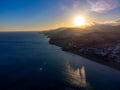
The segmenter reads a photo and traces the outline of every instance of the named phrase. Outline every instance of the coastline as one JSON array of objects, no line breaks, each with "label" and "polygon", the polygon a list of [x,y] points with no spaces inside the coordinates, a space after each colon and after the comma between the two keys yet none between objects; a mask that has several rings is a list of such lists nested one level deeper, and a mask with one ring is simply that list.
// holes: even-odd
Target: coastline
[{"label": "coastline", "polygon": [[[103,58],[97,57],[93,57],[88,55],[77,53],[79,52],[75,52],[64,50],[63,47],[60,46],[54,43],[51,43],[51,38],[49,37],[48,36],[49,40],[49,44],[57,46],[61,48],[61,50],[67,52],[78,55],[84,58],[88,59],[97,63],[99,63],[103,65],[105,65],[113,69],[119,70],[120,72],[120,64],[119,63],[109,62],[108,62],[104,60],[101,59]],[[44,33],[44,35],[45,35],[45,34]]]},{"label": "coastline", "polygon": [[107,61],[101,59],[103,58],[99,57],[94,57],[87,55],[81,53],[81,54],[75,51],[74,52],[72,51],[64,50],[63,47],[57,44],[52,42],[51,44],[51,37],[49,37],[50,36],[44,33],[40,33],[42,34],[48,37],[47,38],[49,38],[49,44],[57,46],[61,48],[61,50],[67,52],[78,55],[84,58],[88,59],[92,61],[100,64],[105,65],[113,69],[120,71],[120,63],[111,62],[107,62]]},{"label": "coastline", "polygon": [[77,28],[60,28],[53,30],[46,31],[40,32],[49,38],[49,44],[55,45],[61,47],[61,48],[63,51],[72,53],[83,57],[89,59],[93,61],[110,67],[115,69],[120,70],[120,37],[120,33],[119,29],[120,27],[117,27],[117,26],[110,29],[108,26],[104,26],[102,29],[101,26],[93,26],[85,29]]}]

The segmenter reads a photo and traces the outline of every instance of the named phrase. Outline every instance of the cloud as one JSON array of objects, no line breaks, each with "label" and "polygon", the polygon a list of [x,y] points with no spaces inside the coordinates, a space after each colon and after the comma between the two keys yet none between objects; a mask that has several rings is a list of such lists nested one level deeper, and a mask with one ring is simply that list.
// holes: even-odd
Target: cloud
[{"label": "cloud", "polygon": [[119,5],[118,2],[119,4],[118,0],[87,0],[87,1],[90,5],[91,11],[93,11],[99,13],[103,13],[114,9],[120,6]]},{"label": "cloud", "polygon": [[62,11],[80,10],[82,7],[82,10],[84,6],[86,10],[87,9],[94,12],[100,13],[104,13],[108,11],[112,10],[119,7],[120,5],[119,6],[119,1],[117,0],[85,0],[83,4],[83,0],[65,0],[65,2],[63,3],[61,3],[60,7]]},{"label": "cloud", "polygon": [[120,18],[115,19],[110,21],[96,22],[91,22],[91,26],[102,26],[100,25],[105,26],[120,26]]},{"label": "cloud", "polygon": [[120,25],[120,18],[119,18],[117,19],[116,19],[112,21],[111,20],[112,25]]},{"label": "cloud", "polygon": [[60,5],[60,9],[63,11],[69,11],[78,9],[80,6],[80,0],[64,0],[67,2],[69,1],[69,4],[64,2],[65,3],[61,3]]},{"label": "cloud", "polygon": [[119,18],[115,20],[115,22],[120,23],[120,18]]},{"label": "cloud", "polygon": [[101,23],[106,24],[107,24],[111,25],[116,26],[120,25],[120,18],[118,18],[111,21],[107,21]]}]

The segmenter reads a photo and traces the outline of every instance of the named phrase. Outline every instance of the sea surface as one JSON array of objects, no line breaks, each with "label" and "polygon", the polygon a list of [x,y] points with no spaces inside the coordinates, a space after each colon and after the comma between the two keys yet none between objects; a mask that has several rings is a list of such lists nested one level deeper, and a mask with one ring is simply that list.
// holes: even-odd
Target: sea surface
[{"label": "sea surface", "polygon": [[7,32],[3,33],[4,32],[0,33],[0,90],[120,90],[120,71],[118,71],[109,67],[92,61],[84,58],[80,56],[66,52],[62,51],[60,47],[55,46],[49,44],[49,38],[46,36],[37,32]]}]

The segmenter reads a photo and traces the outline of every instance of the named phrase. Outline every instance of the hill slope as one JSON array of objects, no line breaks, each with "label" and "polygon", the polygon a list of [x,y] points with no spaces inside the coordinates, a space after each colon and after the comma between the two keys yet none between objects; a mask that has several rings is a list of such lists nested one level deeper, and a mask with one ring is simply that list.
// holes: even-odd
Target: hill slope
[{"label": "hill slope", "polygon": [[44,34],[48,35],[48,36],[50,39],[49,43],[54,44],[61,47],[62,49],[63,50],[71,52],[87,57],[95,60],[95,61],[99,59],[100,62],[105,63],[110,63],[111,65],[116,64],[120,67],[120,34],[120,26],[102,25],[96,25],[85,29],[75,28],[62,28],[55,30],[44,32]]}]

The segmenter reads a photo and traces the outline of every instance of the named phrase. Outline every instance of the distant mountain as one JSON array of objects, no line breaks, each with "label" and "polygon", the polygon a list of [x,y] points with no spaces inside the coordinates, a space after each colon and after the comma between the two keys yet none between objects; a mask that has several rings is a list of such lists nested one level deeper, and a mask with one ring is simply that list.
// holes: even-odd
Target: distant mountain
[{"label": "distant mountain", "polygon": [[98,61],[104,63],[109,64],[107,63],[118,65],[118,66],[120,70],[120,26],[116,26],[102,24],[96,25],[86,28],[60,28],[55,30],[43,32],[50,38],[50,44],[54,44],[61,47],[63,49],[61,50],[67,51],[78,54],[84,56],[88,58],[90,58],[96,61],[100,60]]}]

